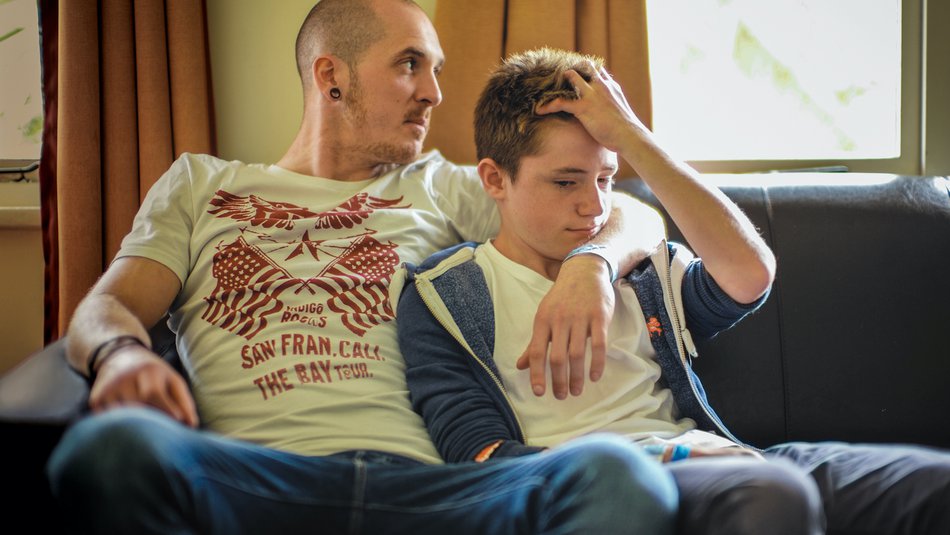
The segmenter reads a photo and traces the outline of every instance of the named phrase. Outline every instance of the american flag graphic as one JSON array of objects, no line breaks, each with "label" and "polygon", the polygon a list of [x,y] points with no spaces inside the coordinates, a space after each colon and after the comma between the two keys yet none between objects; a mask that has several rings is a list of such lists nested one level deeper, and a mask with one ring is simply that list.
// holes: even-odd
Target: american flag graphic
[{"label": "american flag graphic", "polygon": [[207,306],[201,318],[212,324],[250,340],[267,325],[267,317],[280,311],[283,305],[278,297],[284,290],[301,284],[301,280],[292,278],[287,271],[277,265],[257,247],[249,245],[241,235],[235,242],[219,247],[214,256],[212,272],[216,280],[216,286],[211,295],[205,299]]},{"label": "american flag graphic", "polygon": [[371,236],[375,231],[368,229],[368,232],[355,238],[344,251],[318,275],[308,281],[328,292],[332,297],[326,302],[329,309],[341,315],[341,322],[354,334],[362,336],[369,328],[395,318],[388,298],[388,286],[399,262],[399,257],[395,250],[398,246],[391,242],[383,244]]}]

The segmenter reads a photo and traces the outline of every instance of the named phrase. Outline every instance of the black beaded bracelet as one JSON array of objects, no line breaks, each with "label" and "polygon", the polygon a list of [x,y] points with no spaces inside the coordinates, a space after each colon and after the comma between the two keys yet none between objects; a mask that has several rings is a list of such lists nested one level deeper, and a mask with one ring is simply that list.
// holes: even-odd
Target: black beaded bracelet
[{"label": "black beaded bracelet", "polygon": [[147,348],[146,344],[140,339],[133,335],[121,335],[105,341],[95,348],[87,360],[87,376],[91,381],[95,380],[97,365],[112,354],[119,349],[132,345],[138,345]]}]

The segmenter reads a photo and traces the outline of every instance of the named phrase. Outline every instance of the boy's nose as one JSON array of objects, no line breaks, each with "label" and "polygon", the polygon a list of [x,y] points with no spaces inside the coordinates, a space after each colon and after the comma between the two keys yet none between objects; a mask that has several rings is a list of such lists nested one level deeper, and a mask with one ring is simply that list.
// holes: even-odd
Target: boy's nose
[{"label": "boy's nose", "polygon": [[599,188],[595,183],[594,187],[586,190],[578,204],[578,211],[580,215],[589,216],[598,216],[604,213],[606,205],[606,193]]}]

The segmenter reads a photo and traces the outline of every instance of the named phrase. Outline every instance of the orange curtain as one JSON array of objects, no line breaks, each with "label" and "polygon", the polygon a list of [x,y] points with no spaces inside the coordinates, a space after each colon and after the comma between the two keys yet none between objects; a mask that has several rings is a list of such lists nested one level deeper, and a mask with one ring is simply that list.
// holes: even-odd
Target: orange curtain
[{"label": "orange curtain", "polygon": [[44,97],[47,116],[40,176],[43,201],[44,243],[47,264],[45,333],[48,341],[62,335],[76,306],[113,258],[147,190],[182,152],[215,153],[209,56],[204,0],[41,0],[44,58]]},{"label": "orange curtain", "polygon": [[652,114],[647,41],[645,0],[481,0],[477,2],[442,0],[436,6],[435,23],[447,61],[440,82],[444,97],[443,104],[434,112],[428,146],[439,149],[448,159],[460,163],[475,163],[473,120],[474,105],[490,71],[508,54],[544,46],[573,50],[605,57],[608,69],[623,88],[625,94],[641,120],[649,127]]}]

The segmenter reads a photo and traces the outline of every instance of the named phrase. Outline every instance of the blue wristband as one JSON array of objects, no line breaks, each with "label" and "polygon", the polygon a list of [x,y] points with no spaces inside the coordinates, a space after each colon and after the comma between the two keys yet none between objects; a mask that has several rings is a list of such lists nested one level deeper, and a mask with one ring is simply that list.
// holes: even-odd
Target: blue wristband
[{"label": "blue wristband", "polygon": [[690,447],[678,444],[674,446],[670,461],[673,462],[688,458],[690,453]]}]

